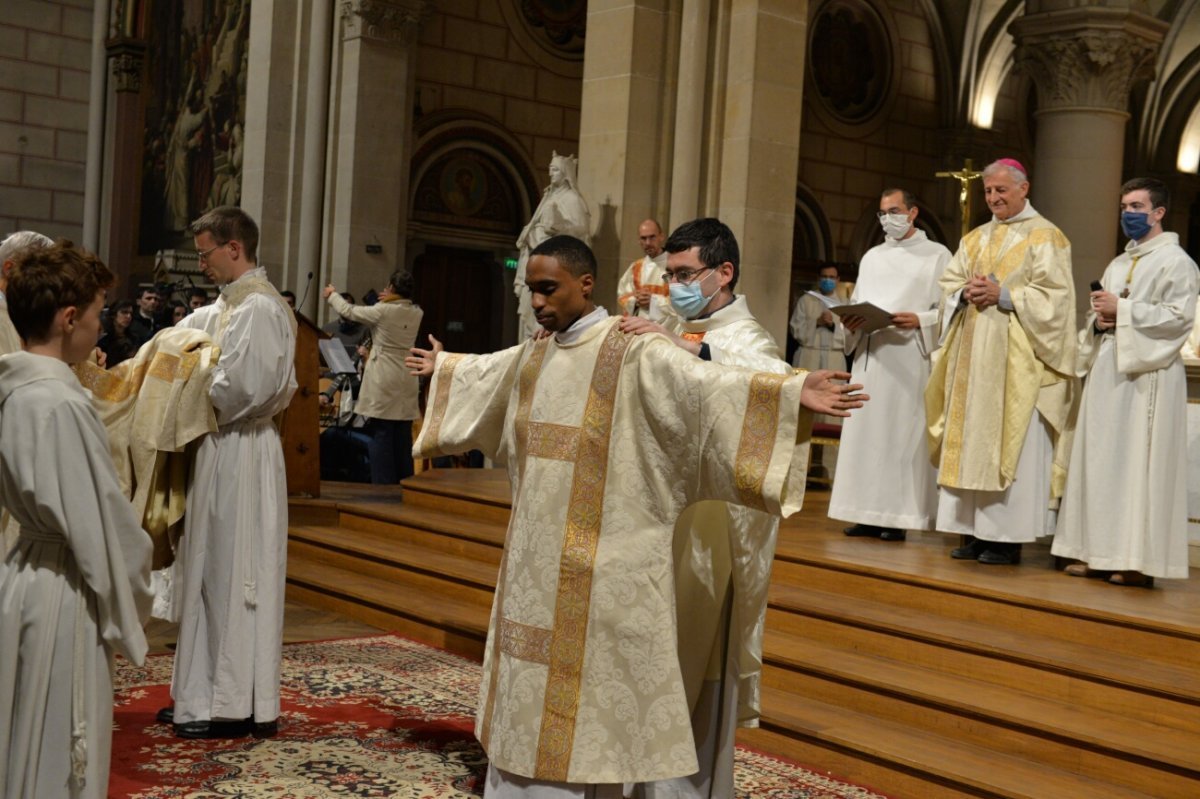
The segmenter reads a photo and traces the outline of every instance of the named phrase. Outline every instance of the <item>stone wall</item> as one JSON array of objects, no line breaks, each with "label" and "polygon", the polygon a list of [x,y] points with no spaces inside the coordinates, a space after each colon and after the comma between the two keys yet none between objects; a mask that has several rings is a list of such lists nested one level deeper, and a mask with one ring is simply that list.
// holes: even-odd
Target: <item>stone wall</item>
[{"label": "stone wall", "polygon": [[[436,12],[423,27],[417,56],[416,97],[421,112],[458,109],[486,115],[516,136],[536,170],[541,186],[549,182],[546,172],[553,150],[563,154],[577,154],[579,140],[582,62],[576,67],[565,61],[556,71],[538,63],[528,41],[523,42],[512,30],[511,11],[501,7],[509,0],[448,0],[438,3]],[[549,57],[540,53],[542,62]]]},{"label": "stone wall", "polygon": [[29,228],[54,237],[63,236],[79,242],[82,237],[92,16],[92,0],[4,0],[0,18],[0,233]]}]

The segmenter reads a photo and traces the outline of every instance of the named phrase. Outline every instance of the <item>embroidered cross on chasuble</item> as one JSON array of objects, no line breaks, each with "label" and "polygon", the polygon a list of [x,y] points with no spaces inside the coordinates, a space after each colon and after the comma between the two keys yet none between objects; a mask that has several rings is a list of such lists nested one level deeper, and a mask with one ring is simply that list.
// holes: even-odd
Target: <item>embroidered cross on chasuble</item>
[{"label": "embroidered cross on chasuble", "polygon": [[721,368],[701,361],[660,335],[628,336],[611,319],[596,324],[568,346],[549,338],[487,355],[441,354],[435,370],[426,418],[413,452],[420,458],[478,448],[509,471],[514,501],[489,629],[476,733],[497,768],[533,779],[585,783],[650,781],[691,774],[697,767],[688,703],[681,678],[676,641],[672,547],[673,524],[685,507],[704,499],[722,500],[785,516],[800,509],[811,418],[798,404],[804,378]]}]

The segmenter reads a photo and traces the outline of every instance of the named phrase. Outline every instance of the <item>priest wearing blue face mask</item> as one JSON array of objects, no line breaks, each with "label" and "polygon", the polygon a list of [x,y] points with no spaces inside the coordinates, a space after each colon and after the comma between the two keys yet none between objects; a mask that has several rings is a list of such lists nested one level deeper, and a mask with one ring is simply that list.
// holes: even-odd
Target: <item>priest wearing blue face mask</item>
[{"label": "priest wearing blue face mask", "polygon": [[1121,188],[1121,225],[1129,240],[1124,252],[1108,265],[1101,282],[1102,288],[1091,293],[1091,314],[1081,334],[1076,374],[1086,377],[1052,553],[1079,561],[1065,568],[1073,576],[1098,576],[1119,585],[1150,586],[1154,578],[1188,578],[1186,375],[1179,350],[1191,332],[1200,280],[1195,263],[1180,246],[1178,235],[1161,229],[1170,202],[1166,185],[1157,179],[1141,178],[1129,181]]}]

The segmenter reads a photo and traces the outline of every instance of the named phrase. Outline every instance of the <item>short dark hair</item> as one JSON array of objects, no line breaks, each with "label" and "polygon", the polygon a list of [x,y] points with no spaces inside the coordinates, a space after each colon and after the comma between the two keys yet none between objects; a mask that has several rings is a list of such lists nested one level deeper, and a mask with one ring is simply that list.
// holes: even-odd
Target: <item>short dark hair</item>
[{"label": "short dark hair", "polygon": [[191,223],[190,230],[194,237],[208,231],[219,246],[236,240],[241,243],[248,259],[253,262],[257,261],[257,248],[259,240],[258,226],[248,214],[239,208],[232,206],[220,206],[207,212]]},{"label": "short dark hair", "polygon": [[296,300],[296,295],[293,291],[289,290],[284,290],[279,293],[283,297],[289,297],[293,300]]},{"label": "short dark hair", "polygon": [[726,262],[732,263],[733,269],[733,277],[728,286],[731,291],[735,288],[740,272],[740,250],[735,236],[730,228],[717,218],[699,218],[682,224],[671,233],[664,246],[665,251],[672,254],[684,252],[694,247],[699,247],[698,259],[705,267],[715,268]]},{"label": "short dark hair", "polygon": [[891,188],[887,188],[881,192],[880,198],[888,196],[892,194],[898,193],[902,194],[904,204],[910,210],[917,206],[915,195],[904,189],[896,187]]},{"label": "short dark hair", "polygon": [[196,297],[200,297],[207,303],[209,298],[207,290],[198,286],[194,286],[188,289],[187,295],[189,298]]},{"label": "short dark hair", "polygon": [[578,238],[566,235],[557,235],[546,240],[539,245],[530,253],[530,257],[537,255],[556,258],[561,266],[578,279],[587,273],[595,277],[597,270],[597,264],[595,256],[590,247]]},{"label": "short dark hair", "polygon": [[388,283],[396,294],[402,298],[407,299],[412,299],[414,287],[413,279],[410,273],[406,270],[398,269],[391,274]]},{"label": "short dark hair", "polygon": [[137,301],[143,299],[147,293],[152,293],[157,297],[161,298],[158,289],[152,285],[150,286],[144,286],[140,287],[136,296]]},{"label": "short dark hair", "polygon": [[1169,211],[1170,193],[1166,184],[1162,181],[1154,178],[1144,177],[1130,179],[1122,185],[1120,193],[1122,197],[1133,191],[1146,190],[1150,197],[1152,208],[1163,208]]},{"label": "short dark hair", "polygon": [[45,342],[58,309],[73,307],[82,310],[92,304],[99,293],[115,284],[114,275],[96,255],[64,239],[44,248],[27,248],[18,254],[7,285],[6,296],[11,320],[21,338],[28,342]]}]

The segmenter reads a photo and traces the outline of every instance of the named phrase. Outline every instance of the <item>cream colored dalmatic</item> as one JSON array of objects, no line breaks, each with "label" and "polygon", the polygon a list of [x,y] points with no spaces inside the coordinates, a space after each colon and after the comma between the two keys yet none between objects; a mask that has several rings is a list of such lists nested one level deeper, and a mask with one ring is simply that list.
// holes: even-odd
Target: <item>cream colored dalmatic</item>
[{"label": "cream colored dalmatic", "polygon": [[526,778],[573,783],[622,783],[659,780],[695,773],[697,762],[677,648],[672,539],[676,518],[693,502],[718,499],[785,516],[798,510],[803,496],[808,414],[801,422],[800,396],[804,378],[731,369],[706,364],[660,335],[627,336],[613,319],[594,324],[569,346],[547,338],[488,355],[438,355],[426,418],[413,455],[424,457],[476,448],[508,468],[513,490],[513,507],[489,630],[476,732],[494,767]]}]

